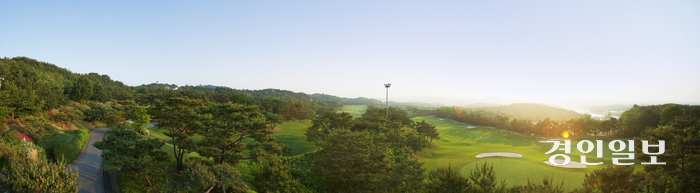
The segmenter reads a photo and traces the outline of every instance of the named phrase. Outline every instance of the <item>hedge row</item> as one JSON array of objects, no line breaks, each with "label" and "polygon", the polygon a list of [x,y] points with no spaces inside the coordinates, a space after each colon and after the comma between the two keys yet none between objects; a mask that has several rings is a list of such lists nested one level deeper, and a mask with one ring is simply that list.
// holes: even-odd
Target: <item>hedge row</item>
[{"label": "hedge row", "polygon": [[74,131],[76,138],[68,144],[62,143],[57,143],[53,145],[54,155],[57,162],[70,163],[79,157],[85,144],[89,137],[90,131],[83,129],[79,129]]}]

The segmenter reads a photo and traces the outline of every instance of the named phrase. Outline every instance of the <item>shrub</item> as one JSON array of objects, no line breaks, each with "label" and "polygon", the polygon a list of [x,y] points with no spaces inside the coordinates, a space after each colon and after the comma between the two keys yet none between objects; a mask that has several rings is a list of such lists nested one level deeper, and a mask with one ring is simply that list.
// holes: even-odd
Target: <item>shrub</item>
[{"label": "shrub", "polygon": [[10,169],[5,169],[1,172],[6,175],[5,177],[0,179],[0,192],[5,192],[7,191],[16,192],[78,192],[79,188],[78,184],[76,182],[78,172],[66,171],[62,164],[52,164],[42,161],[16,161],[11,164]]},{"label": "shrub", "polygon": [[68,144],[62,143],[58,143],[53,145],[54,155],[57,161],[62,162],[69,163],[78,158],[85,144],[88,139],[90,132],[87,130],[79,129],[74,131],[74,133],[77,137],[72,141]]}]

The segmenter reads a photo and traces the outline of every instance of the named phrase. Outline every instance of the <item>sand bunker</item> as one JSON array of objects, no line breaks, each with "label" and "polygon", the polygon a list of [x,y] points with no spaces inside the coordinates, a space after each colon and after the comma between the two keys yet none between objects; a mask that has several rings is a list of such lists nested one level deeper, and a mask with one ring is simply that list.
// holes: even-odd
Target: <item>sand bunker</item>
[{"label": "sand bunker", "polygon": [[[546,161],[542,161],[546,164],[557,167],[570,168],[586,168],[586,165],[581,164],[580,162],[574,161],[570,161],[570,163],[566,165],[560,166],[553,165],[548,161],[550,160],[544,160]],[[564,162],[566,160],[562,159],[555,159],[555,162],[559,164]]]},{"label": "sand bunker", "polygon": [[518,153],[506,152],[489,152],[485,153],[481,153],[477,155],[476,154],[476,158],[480,158],[497,156],[504,157],[523,157],[523,155]]},{"label": "sand bunker", "polygon": [[567,140],[565,139],[549,139],[545,140],[540,140],[539,143],[548,143],[545,141],[558,141]]},{"label": "sand bunker", "polygon": [[445,119],[439,118],[437,119],[442,120],[443,120]]},{"label": "sand bunker", "polygon": [[478,126],[464,126],[462,127],[469,128],[476,128]]}]

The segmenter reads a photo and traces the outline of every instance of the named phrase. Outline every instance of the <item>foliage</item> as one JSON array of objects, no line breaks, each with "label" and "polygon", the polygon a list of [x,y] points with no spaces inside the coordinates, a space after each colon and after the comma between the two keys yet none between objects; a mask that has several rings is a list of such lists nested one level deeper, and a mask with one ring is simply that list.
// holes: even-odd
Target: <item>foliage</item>
[{"label": "foliage", "polygon": [[145,109],[141,108],[140,108],[133,110],[131,117],[131,119],[134,123],[130,126],[138,133],[144,135],[148,135],[148,130],[144,127],[150,123],[150,119]]},{"label": "foliage", "polygon": [[156,100],[154,106],[149,112],[157,123],[157,127],[167,128],[168,132],[166,135],[170,136],[173,141],[173,151],[177,164],[177,170],[179,174],[183,170],[184,158],[185,154],[197,148],[192,140],[187,137],[193,135],[203,128],[203,124],[202,120],[206,120],[206,116],[198,112],[196,110],[204,105],[203,101],[196,99],[190,99],[187,97],[178,97],[176,98],[170,98],[164,101]]},{"label": "foliage", "polygon": [[78,158],[81,152],[89,137],[90,130],[79,129],[74,131],[76,137],[69,143],[59,143],[53,144],[54,155],[57,161],[62,162],[69,163]]},{"label": "foliage", "polygon": [[469,178],[473,184],[471,191],[484,192],[505,192],[507,183],[503,180],[498,187],[497,182],[496,175],[492,166],[485,164],[480,167],[477,164],[476,170],[472,171],[472,172],[469,176]]},{"label": "foliage", "polygon": [[606,168],[597,169],[592,173],[586,175],[583,185],[583,187],[576,189],[575,192],[610,192],[614,193],[633,192],[636,186],[630,178],[630,177],[634,170],[634,167],[630,166],[609,166]]},{"label": "foliage", "polygon": [[77,109],[77,108],[65,106],[58,109],[58,112],[53,118],[58,121],[63,122],[68,126],[76,121],[83,119],[84,113]]},{"label": "foliage", "polygon": [[276,157],[272,156],[268,156],[268,158],[259,158],[258,162],[260,165],[260,169],[255,171],[253,174],[253,179],[251,183],[255,188],[259,192],[276,192],[283,193],[300,192],[299,181],[294,179],[287,173],[290,168],[290,164],[284,164],[281,160]]},{"label": "foliage", "polygon": [[40,146],[42,146],[48,142],[50,138],[59,133],[58,129],[51,125],[50,121],[44,118],[38,117],[27,117],[24,122],[25,127],[21,128],[22,132],[23,130],[27,136],[31,138],[34,143]]},{"label": "foliage", "polygon": [[83,120],[90,122],[100,121],[104,120],[107,116],[112,110],[113,109],[109,106],[94,102],[90,102],[86,104],[90,107],[83,112],[84,117]]},{"label": "foliage", "polygon": [[165,192],[204,192],[214,188],[229,187],[235,189],[230,192],[245,192],[246,190],[245,186],[240,183],[240,174],[232,168],[226,165],[218,165],[208,166],[203,164],[188,162],[186,169],[182,172],[182,176],[179,181],[169,181],[165,183],[164,188]]},{"label": "foliage", "polygon": [[[118,178],[119,187],[123,193],[159,192],[163,192],[163,186],[166,181],[176,179],[173,175],[167,173],[167,171],[163,169],[159,170],[137,171],[119,171]],[[152,182],[151,183],[152,187],[149,186],[148,181]],[[148,180],[145,179],[148,178]]]},{"label": "foliage", "polygon": [[89,99],[94,93],[93,88],[93,84],[88,78],[84,76],[80,76],[75,84],[71,87],[70,94],[70,98],[75,101],[83,101]]},{"label": "foliage", "polygon": [[93,144],[97,149],[106,150],[102,155],[105,159],[120,167],[122,171],[146,171],[154,169],[163,169],[167,168],[167,162],[170,162],[172,158],[165,152],[160,150],[165,143],[161,140],[156,138],[142,138],[135,132],[124,127],[121,127],[110,130],[111,135],[103,140]]},{"label": "foliage", "polygon": [[[644,170],[651,173],[656,171],[661,172],[668,178],[669,189],[674,192],[685,192],[700,189],[700,173],[700,163],[697,162],[700,160],[700,137],[699,133],[700,126],[700,122],[697,117],[685,115],[685,116],[676,116],[668,126],[660,126],[652,130],[647,130],[642,134],[641,138],[635,138],[635,144],[637,149],[643,149],[641,139],[649,140],[649,144],[659,144],[658,140],[665,140],[665,151],[662,155],[657,155],[657,161],[667,163],[664,165],[645,165]],[[637,158],[643,162],[649,162],[651,158],[650,156],[641,151],[637,151]],[[659,148],[649,148],[649,153],[657,153]]]},{"label": "foliage", "polygon": [[96,82],[93,87],[93,93],[89,98],[89,99],[101,102],[105,102],[109,100],[110,98],[109,94],[102,84],[98,82]]},{"label": "foliage", "polygon": [[435,170],[430,172],[424,182],[424,192],[433,192],[456,193],[467,192],[471,190],[472,184],[468,178],[461,176],[459,172],[452,170],[449,166],[446,168],[439,168]]},{"label": "foliage", "polygon": [[[202,121],[207,129],[200,132],[203,138],[198,144],[198,153],[205,157],[212,157],[216,160],[217,164],[222,164],[227,163],[236,165],[242,159],[254,159],[269,153],[276,154],[280,154],[284,152],[291,152],[292,149],[283,144],[277,143],[275,138],[267,126],[267,122],[256,106],[227,103],[225,104],[219,104],[203,107],[201,113],[206,115],[207,119]],[[242,154],[244,151],[248,151],[247,155]]]},{"label": "foliage", "polygon": [[41,161],[16,161],[11,164],[11,168],[1,172],[6,176],[0,179],[0,191],[25,192],[55,192],[59,193],[78,192],[80,186],[75,182],[78,176],[77,172],[68,171],[64,171],[63,161],[58,164],[49,163]]}]

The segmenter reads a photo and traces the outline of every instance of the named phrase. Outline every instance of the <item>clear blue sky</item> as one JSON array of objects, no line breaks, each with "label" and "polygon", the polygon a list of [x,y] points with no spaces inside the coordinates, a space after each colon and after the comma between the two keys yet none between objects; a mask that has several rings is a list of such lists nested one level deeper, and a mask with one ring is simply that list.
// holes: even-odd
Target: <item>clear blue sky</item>
[{"label": "clear blue sky", "polygon": [[24,56],[55,64],[79,73],[95,72],[108,75],[129,85],[138,85],[156,82],[184,85],[212,84],[241,89],[276,88],[308,93],[323,93],[348,97],[384,98],[383,83],[393,83],[391,97],[430,96],[460,98],[503,97],[525,102],[553,100],[577,100],[643,102],[700,102],[700,1],[536,1],[223,1],[219,2],[169,1],[0,1],[0,57]]}]

